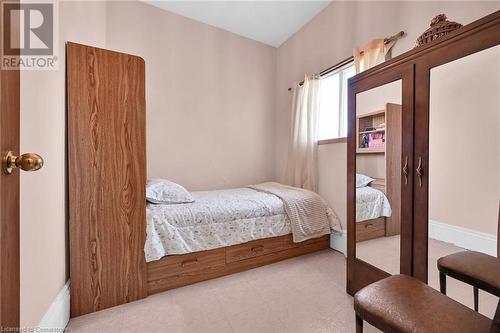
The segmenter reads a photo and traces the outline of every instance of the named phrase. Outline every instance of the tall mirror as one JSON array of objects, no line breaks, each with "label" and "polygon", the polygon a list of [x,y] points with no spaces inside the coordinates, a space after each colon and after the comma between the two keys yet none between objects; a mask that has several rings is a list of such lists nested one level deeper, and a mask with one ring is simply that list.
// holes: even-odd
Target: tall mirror
[{"label": "tall mirror", "polygon": [[472,308],[475,302],[480,313],[492,318],[498,302],[498,298],[467,283],[465,278],[452,275],[455,270],[465,270],[474,275],[486,273],[484,260],[489,258],[469,252],[473,251],[497,258],[497,244],[499,216],[500,179],[500,45],[431,69],[430,79],[429,154],[429,214],[428,279],[429,285],[445,293],[452,298]]},{"label": "tall mirror", "polygon": [[400,274],[401,190],[401,177],[402,109],[402,81],[399,80],[356,94],[356,214],[356,257],[391,274]]}]

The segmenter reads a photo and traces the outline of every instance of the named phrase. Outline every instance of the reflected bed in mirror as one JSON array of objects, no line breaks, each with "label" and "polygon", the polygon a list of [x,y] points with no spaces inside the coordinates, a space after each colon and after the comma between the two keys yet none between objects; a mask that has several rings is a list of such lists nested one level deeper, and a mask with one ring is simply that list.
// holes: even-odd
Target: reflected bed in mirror
[{"label": "reflected bed in mirror", "polygon": [[[500,287],[500,264],[497,259],[500,185],[500,147],[499,143],[500,123],[500,46],[496,46],[431,69],[430,79],[429,144],[429,211],[428,284],[437,289],[446,287],[446,295],[472,308],[477,307],[480,313],[492,318],[499,298],[482,290],[476,292],[474,286],[479,285],[479,289],[486,289],[481,283],[464,283],[468,276],[453,276],[455,271],[463,275],[473,274],[478,279],[485,278],[491,280],[491,271],[497,267],[498,272],[492,282]],[[442,276],[440,287],[439,269],[447,276]]]},{"label": "reflected bed in mirror", "polygon": [[402,88],[401,79],[356,95],[356,253],[356,257],[391,274],[398,274],[400,270],[400,194],[401,190],[400,177],[402,124],[401,90]]}]

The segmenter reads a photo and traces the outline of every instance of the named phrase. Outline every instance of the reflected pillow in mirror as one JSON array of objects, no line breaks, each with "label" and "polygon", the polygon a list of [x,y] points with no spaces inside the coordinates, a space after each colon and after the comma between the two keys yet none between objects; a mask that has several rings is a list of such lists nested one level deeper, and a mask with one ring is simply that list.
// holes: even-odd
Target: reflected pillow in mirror
[{"label": "reflected pillow in mirror", "polygon": [[370,184],[374,179],[368,176],[361,174],[356,174],[356,188],[364,187]]},{"label": "reflected pillow in mirror", "polygon": [[194,198],[192,196],[185,188],[180,185],[170,181],[162,179],[148,179],[146,186],[146,198],[150,203],[161,204],[170,204],[189,203],[194,202]]}]

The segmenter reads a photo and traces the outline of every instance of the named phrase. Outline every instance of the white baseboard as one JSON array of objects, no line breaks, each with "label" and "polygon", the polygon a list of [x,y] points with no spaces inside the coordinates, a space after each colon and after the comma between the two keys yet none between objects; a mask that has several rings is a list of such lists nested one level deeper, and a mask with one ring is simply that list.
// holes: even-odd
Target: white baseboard
[{"label": "white baseboard", "polygon": [[429,219],[429,236],[430,238],[453,244],[466,249],[485,253],[493,256],[497,256],[497,236],[481,232],[466,228],[456,226],[435,221]]},{"label": "white baseboard", "polygon": [[346,230],[342,230],[341,232],[333,231],[331,232],[330,245],[331,248],[340,252],[347,256],[347,234]]},{"label": "white baseboard", "polygon": [[64,286],[58,294],[40,322],[37,328],[42,329],[50,329],[50,332],[63,332],[69,321],[70,317],[70,280],[68,280]]},{"label": "white baseboard", "polygon": [[[463,248],[488,254],[493,256],[497,256],[497,236],[465,228],[430,220],[429,223],[429,237],[438,240],[456,245]],[[347,256],[347,233],[345,229],[340,232],[332,231],[330,241],[330,246],[331,248],[340,252]]]}]

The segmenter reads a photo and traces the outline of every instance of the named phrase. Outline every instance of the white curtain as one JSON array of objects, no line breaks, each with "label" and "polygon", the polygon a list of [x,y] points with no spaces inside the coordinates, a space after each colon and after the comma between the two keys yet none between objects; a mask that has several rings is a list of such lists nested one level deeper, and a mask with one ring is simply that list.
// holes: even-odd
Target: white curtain
[{"label": "white curtain", "polygon": [[306,76],[302,86],[295,84],[293,89],[292,106],[292,115],[289,142],[288,158],[285,176],[285,180],[289,185],[314,191],[317,192],[317,179],[318,175],[317,156],[317,145],[319,118],[320,94],[320,80],[316,78]]},{"label": "white curtain", "polygon": [[385,61],[388,54],[389,56],[389,52],[395,43],[395,40],[390,42],[386,44],[384,39],[374,39],[367,43],[364,47],[363,53],[354,47],[353,54],[355,65],[356,73],[359,73]]}]

